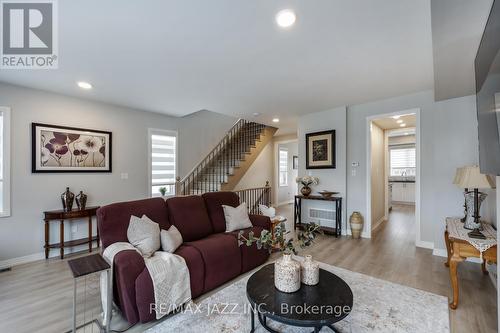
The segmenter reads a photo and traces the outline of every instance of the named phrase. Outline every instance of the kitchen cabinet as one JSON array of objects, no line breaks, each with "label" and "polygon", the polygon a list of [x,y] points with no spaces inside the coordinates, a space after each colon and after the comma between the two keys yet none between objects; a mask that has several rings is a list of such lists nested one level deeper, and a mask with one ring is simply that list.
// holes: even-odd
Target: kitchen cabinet
[{"label": "kitchen cabinet", "polygon": [[393,182],[392,185],[392,201],[396,202],[409,203],[415,203],[415,183],[407,182]]}]

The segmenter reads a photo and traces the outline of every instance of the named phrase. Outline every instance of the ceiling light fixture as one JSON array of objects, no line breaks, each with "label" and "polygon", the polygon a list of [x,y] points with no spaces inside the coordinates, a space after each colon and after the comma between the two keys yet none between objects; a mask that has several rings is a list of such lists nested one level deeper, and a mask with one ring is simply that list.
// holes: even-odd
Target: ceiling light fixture
[{"label": "ceiling light fixture", "polygon": [[401,117],[398,115],[394,116],[391,117],[394,119],[398,119]]},{"label": "ceiling light fixture", "polygon": [[277,123],[280,121],[279,118],[274,118],[273,117],[272,122]]},{"label": "ceiling light fixture", "polygon": [[261,114],[258,112],[254,112],[253,115],[255,117],[259,116]]},{"label": "ceiling light fixture", "polygon": [[291,27],[295,22],[296,20],[296,16],[294,12],[292,10],[288,9],[284,9],[277,13],[275,17],[276,22],[280,27],[285,28]]},{"label": "ceiling light fixture", "polygon": [[400,119],[398,120],[397,121],[398,125],[399,124],[403,123],[403,121],[404,120]]},{"label": "ceiling light fixture", "polygon": [[90,83],[82,81],[78,81],[77,84],[80,88],[88,90],[92,88],[92,85]]},{"label": "ceiling light fixture", "polygon": [[406,125],[407,124],[404,123],[400,124],[400,127],[406,127]]}]

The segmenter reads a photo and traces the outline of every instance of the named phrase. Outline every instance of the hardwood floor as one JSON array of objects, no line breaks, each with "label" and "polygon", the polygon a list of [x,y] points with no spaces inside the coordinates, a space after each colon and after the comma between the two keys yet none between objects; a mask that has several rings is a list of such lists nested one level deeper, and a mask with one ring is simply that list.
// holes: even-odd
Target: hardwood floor
[{"label": "hardwood floor", "polygon": [[[320,236],[315,246],[306,250],[301,254],[312,254],[316,260],[393,282],[449,297],[451,293],[448,270],[444,265],[445,258],[433,256],[431,250],[416,248],[414,242],[413,213],[410,207],[401,206],[394,209],[389,220],[381,225],[371,239],[352,240],[349,236],[336,239],[331,236]],[[67,265],[67,260],[51,259],[14,267],[11,271],[0,273],[0,332],[63,332],[69,330],[70,326],[73,281]],[[459,265],[459,273],[461,298],[458,309],[450,312],[451,332],[497,332],[497,316],[496,291],[488,276],[482,275],[479,264],[466,262]],[[97,277],[87,279],[87,303],[85,307],[85,319],[97,316],[99,305]],[[282,207],[278,210],[279,214],[287,216],[289,226],[293,221],[292,205]],[[137,325],[127,332],[140,332],[156,323],[144,325]],[[83,281],[79,286],[79,299],[83,300]],[[84,303],[80,302],[78,306],[79,312],[83,313]],[[121,327],[126,327],[126,323],[118,323]],[[82,314],[78,320],[84,320]],[[76,257],[68,255],[69,259]],[[274,253],[273,258],[279,255]]]}]

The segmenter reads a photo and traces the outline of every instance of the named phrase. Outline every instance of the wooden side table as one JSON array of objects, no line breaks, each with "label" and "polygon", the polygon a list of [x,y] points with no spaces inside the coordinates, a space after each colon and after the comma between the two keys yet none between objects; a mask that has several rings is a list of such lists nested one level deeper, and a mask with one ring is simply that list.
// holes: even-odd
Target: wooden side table
[{"label": "wooden side table", "polygon": [[[97,230],[96,236],[92,236],[92,218],[96,216],[96,212],[99,206],[92,206],[81,210],[75,209],[70,211],[60,210],[44,211],[45,233],[45,258],[48,260],[50,248],[60,248],[60,258],[64,259],[64,248],[78,246],[76,245],[88,244],[89,248],[89,252],[92,252],[92,245],[93,241],[97,241],[97,246],[99,246],[99,231]],[[81,219],[82,218],[88,218],[88,237],[80,239],[68,241],[64,241],[64,224],[65,220]],[[60,221],[60,242],[51,244],[49,240],[50,230],[50,222],[56,220]]]},{"label": "wooden side table", "polygon": [[[297,228],[303,228],[301,219],[302,211],[302,200],[314,200],[330,202],[333,204],[335,211],[335,228],[320,226],[321,230],[326,234],[334,235],[337,237],[341,237],[342,219],[342,197],[334,196],[329,197],[325,197],[320,195],[311,195],[307,196],[299,195],[294,196],[294,230]],[[338,194],[338,191],[333,193]]]},{"label": "wooden side table", "polygon": [[445,242],[447,249],[447,260],[444,266],[449,267],[450,273],[450,278],[453,291],[453,299],[448,306],[452,309],[457,309],[459,298],[459,289],[457,269],[458,264],[468,258],[474,257],[477,258],[482,258],[481,270],[484,274],[488,274],[486,267],[486,261],[497,263],[497,245],[493,245],[482,253],[466,240],[458,237],[455,233],[451,234],[448,229],[448,223],[454,223],[453,218],[447,218],[447,227],[444,234]]},{"label": "wooden side table", "polygon": [[[76,333],[77,330],[95,322],[99,327],[101,331],[109,332],[112,312],[112,275],[110,266],[100,254],[90,255],[67,261],[73,276],[74,280],[73,301],[72,333]],[[102,310],[104,312],[102,324],[96,319],[76,327],[76,323],[77,311],[76,313],[77,293],[77,280],[91,274],[105,271],[106,277],[106,284],[107,294],[105,295],[106,299],[106,308]]]}]

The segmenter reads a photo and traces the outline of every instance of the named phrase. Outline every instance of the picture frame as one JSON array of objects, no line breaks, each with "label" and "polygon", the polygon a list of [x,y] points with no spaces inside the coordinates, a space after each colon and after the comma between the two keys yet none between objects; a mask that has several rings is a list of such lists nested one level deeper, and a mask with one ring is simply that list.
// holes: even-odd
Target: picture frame
[{"label": "picture frame", "polygon": [[298,156],[294,155],[293,158],[293,164],[292,166],[294,170],[297,170],[298,168]]},{"label": "picture frame", "polygon": [[37,123],[32,123],[32,173],[66,173],[101,172],[112,173],[112,132],[99,130],[47,124]]},{"label": "picture frame", "polygon": [[336,169],[336,145],[335,130],[326,130],[328,131],[315,132],[306,134],[306,169]]}]

